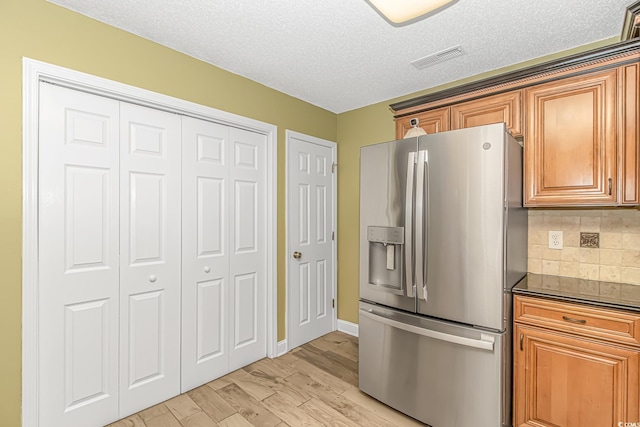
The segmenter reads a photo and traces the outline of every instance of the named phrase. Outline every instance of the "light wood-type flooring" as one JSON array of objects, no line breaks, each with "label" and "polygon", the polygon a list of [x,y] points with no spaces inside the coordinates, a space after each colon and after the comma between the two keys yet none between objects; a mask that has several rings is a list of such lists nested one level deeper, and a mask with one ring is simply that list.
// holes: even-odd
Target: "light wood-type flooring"
[{"label": "light wood-type flooring", "polygon": [[275,359],[266,358],[183,394],[112,424],[108,427],[271,427],[326,426],[357,427],[361,426],[372,427],[425,426],[420,423],[394,410],[358,390],[358,339],[339,332],[332,332]]}]

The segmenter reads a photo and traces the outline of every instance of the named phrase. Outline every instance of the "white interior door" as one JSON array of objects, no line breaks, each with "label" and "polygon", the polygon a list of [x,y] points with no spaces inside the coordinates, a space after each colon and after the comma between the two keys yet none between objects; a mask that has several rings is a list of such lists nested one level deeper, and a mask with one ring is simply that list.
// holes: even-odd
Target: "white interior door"
[{"label": "white interior door", "polygon": [[335,143],[291,132],[287,139],[288,160],[287,169],[287,233],[289,242],[287,295],[288,303],[288,325],[287,338],[289,348],[294,348],[323,335],[333,330],[333,300],[335,274],[334,267],[334,186],[332,169]]},{"label": "white interior door", "polygon": [[229,265],[230,261],[229,242],[229,133],[227,126],[184,116],[182,124],[183,145],[182,266],[182,393],[227,373],[229,368],[228,333]]},{"label": "white interior door", "polygon": [[39,316],[39,412],[42,425],[67,426],[99,426],[118,418],[118,319],[119,315],[118,200],[118,155],[119,103],[113,100],[48,84],[40,83],[39,136],[39,285],[38,294]]},{"label": "white interior door", "polygon": [[266,156],[266,135],[235,128],[230,128],[229,143],[229,245],[230,254],[229,287],[229,367],[232,371],[266,356],[266,297],[267,277],[266,230],[268,225],[266,211],[267,179]]},{"label": "white interior door", "polygon": [[125,416],[179,394],[180,388],[180,322],[181,276],[180,272],[181,188],[181,119],[179,115],[121,102],[120,206],[120,312],[120,415]]}]

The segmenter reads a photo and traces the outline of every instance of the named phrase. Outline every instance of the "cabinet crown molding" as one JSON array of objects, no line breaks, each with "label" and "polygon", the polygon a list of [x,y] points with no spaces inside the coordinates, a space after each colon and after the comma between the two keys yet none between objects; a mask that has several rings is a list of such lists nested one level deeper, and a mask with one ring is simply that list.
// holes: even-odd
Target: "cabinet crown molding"
[{"label": "cabinet crown molding", "polygon": [[[585,66],[619,57],[623,57],[634,54],[640,54],[640,37],[588,51],[553,60],[543,63],[462,85],[391,104],[390,107],[393,112],[409,109],[413,109],[406,114],[412,114],[416,112],[416,107],[471,93],[501,86],[524,80],[532,79],[546,75]],[[400,118],[403,113],[395,115]]]}]

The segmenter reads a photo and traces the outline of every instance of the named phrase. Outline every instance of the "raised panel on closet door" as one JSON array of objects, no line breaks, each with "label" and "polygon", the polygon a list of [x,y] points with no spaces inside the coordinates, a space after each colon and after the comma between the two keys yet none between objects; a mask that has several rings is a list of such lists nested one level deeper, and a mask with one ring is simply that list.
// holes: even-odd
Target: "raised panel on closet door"
[{"label": "raised panel on closet door", "polygon": [[266,137],[261,134],[230,127],[230,179],[229,222],[230,274],[229,279],[230,291],[229,316],[230,351],[229,358],[230,370],[234,370],[266,356],[266,226]]},{"label": "raised panel on closet door", "polygon": [[120,205],[120,310],[120,415],[125,416],[180,393],[180,316],[181,278],[180,274],[181,136],[181,120],[179,115],[121,102]]},{"label": "raised panel on closet door", "polygon": [[182,150],[183,156],[182,189],[182,378],[182,393],[227,373],[229,360],[228,349],[228,329],[229,247],[228,213],[229,127],[195,118],[182,117]]},{"label": "raised panel on closet door", "polygon": [[119,270],[118,247],[118,101],[44,83],[40,83],[39,143],[39,287],[38,291],[39,329],[38,356],[39,361],[38,384],[39,419],[45,424],[60,426],[103,425],[118,418],[118,280]]}]

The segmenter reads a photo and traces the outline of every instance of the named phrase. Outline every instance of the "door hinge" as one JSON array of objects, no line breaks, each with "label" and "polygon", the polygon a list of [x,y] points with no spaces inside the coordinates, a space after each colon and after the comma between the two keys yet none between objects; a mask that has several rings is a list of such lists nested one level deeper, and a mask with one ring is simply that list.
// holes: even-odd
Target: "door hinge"
[{"label": "door hinge", "polygon": [[338,165],[337,162],[332,162],[331,171],[333,173],[335,173],[335,169],[336,169]]},{"label": "door hinge", "polygon": [[335,299],[332,299],[332,308],[335,308]]},{"label": "door hinge", "polygon": [[336,232],[332,231],[331,240],[334,241],[335,239],[335,233]]}]

